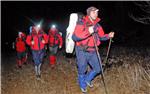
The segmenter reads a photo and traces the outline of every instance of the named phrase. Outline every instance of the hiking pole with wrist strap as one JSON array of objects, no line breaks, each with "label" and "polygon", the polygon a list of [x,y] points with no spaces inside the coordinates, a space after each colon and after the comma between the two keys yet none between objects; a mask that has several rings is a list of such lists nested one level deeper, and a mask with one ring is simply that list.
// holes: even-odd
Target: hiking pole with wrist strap
[{"label": "hiking pole with wrist strap", "polygon": [[104,85],[105,91],[106,94],[108,94],[108,93],[105,82],[104,77],[104,75],[101,62],[100,56],[97,45],[96,46],[96,41],[94,37],[94,32],[92,35],[94,43],[94,44],[98,58],[99,64],[101,69],[101,73],[102,79]]}]

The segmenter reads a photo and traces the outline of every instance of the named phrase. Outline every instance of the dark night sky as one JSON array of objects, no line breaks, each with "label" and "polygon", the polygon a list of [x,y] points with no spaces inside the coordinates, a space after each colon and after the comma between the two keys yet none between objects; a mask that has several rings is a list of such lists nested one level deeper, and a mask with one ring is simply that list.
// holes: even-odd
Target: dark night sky
[{"label": "dark night sky", "polygon": [[110,32],[111,30],[115,31],[116,35],[114,40],[116,44],[131,44],[136,45],[134,44],[146,45],[150,44],[149,42],[148,42],[150,38],[149,36],[150,26],[148,25],[144,25],[140,23],[135,22],[131,19],[128,17],[128,13],[130,10],[135,8],[135,7],[131,1],[130,2],[124,1],[85,1],[56,1],[28,1],[20,1],[22,2],[16,1],[11,2],[6,1],[2,1],[1,7],[2,6],[1,12],[2,10],[2,27],[2,34],[2,45],[6,43],[7,41],[10,42],[14,41],[17,35],[17,31],[22,31],[28,34],[29,26],[32,25],[31,20],[28,19],[32,19],[35,23],[43,19],[43,29],[47,32],[48,32],[48,28],[50,24],[54,23],[57,24],[59,30],[64,33],[68,25],[70,13],[75,12],[82,12],[86,15],[86,9],[90,6],[94,6],[100,9],[99,16],[102,20],[100,23],[103,27],[106,33]]}]

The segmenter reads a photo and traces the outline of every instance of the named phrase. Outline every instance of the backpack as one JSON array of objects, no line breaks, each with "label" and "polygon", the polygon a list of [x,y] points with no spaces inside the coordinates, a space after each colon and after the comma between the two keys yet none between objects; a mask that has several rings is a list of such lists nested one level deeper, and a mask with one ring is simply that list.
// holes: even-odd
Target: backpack
[{"label": "backpack", "polygon": [[72,13],[71,15],[70,13],[69,25],[66,30],[67,31],[66,34],[66,41],[65,39],[66,43],[66,53],[73,53],[74,47],[75,47],[75,43],[72,39],[72,36],[76,26],[78,19],[78,14],[76,13]]}]

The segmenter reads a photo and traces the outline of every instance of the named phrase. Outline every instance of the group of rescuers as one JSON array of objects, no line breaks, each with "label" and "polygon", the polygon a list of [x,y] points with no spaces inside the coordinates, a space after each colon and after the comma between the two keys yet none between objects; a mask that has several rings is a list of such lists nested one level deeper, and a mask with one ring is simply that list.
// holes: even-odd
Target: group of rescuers
[{"label": "group of rescuers", "polygon": [[[76,23],[76,26],[72,35],[72,39],[75,43],[76,62],[78,73],[78,81],[80,88],[83,93],[88,91],[87,90],[87,86],[92,87],[93,87],[92,81],[96,76],[97,74],[101,74],[102,69],[101,68],[99,64],[100,64],[98,58],[96,51],[95,46],[99,46],[101,43],[101,41],[109,40],[109,39],[114,37],[114,32],[111,32],[107,34],[104,33],[102,26],[98,23],[98,22],[102,19],[98,18],[98,11],[100,10],[95,7],[91,6],[92,7],[87,8],[87,16],[78,14],[78,19]],[[53,69],[56,63],[56,56],[58,49],[61,49],[63,45],[63,39],[57,28],[53,25],[49,30],[47,35],[40,26],[31,26],[29,30],[30,32],[26,37],[26,34],[22,32],[18,32],[18,36],[15,43],[17,54],[17,64],[18,68],[22,68],[22,64],[25,64],[27,61],[26,44],[30,46],[32,55],[32,58],[34,62],[34,66],[35,70],[36,78],[39,79],[41,78],[41,64],[42,64],[45,53],[45,47],[48,43],[49,53],[49,61],[50,65]],[[89,64],[91,69],[91,70],[86,71]],[[94,38],[95,40],[96,43],[94,43]]]}]

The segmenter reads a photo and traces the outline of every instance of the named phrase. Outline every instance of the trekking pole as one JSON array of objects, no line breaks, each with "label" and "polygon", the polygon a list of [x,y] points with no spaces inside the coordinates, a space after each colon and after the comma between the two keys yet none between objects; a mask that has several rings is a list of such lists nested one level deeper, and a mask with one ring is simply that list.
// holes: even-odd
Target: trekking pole
[{"label": "trekking pole", "polygon": [[96,41],[94,37],[94,34],[92,34],[93,39],[94,43],[94,44],[98,58],[100,67],[101,68],[101,72],[102,80],[104,85],[105,91],[106,94],[108,94],[108,93],[105,82],[104,77],[104,75],[101,62],[100,56],[97,45],[96,46]]},{"label": "trekking pole", "polygon": [[109,44],[106,57],[104,60],[104,63],[106,66],[107,62],[107,61],[110,50],[112,39],[113,38],[110,38],[109,43]]}]

